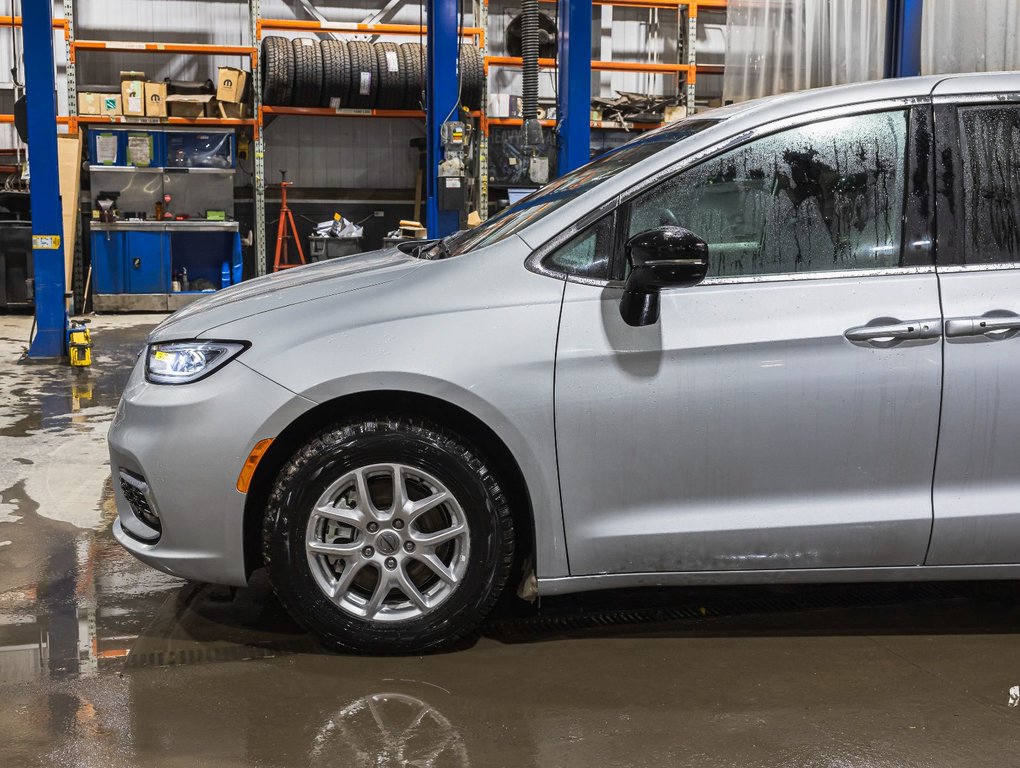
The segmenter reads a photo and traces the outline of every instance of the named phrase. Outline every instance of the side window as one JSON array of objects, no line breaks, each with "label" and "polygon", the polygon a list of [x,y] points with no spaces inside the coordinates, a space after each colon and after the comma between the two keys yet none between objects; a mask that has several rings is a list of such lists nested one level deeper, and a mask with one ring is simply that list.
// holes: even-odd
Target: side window
[{"label": "side window", "polygon": [[711,264],[708,277],[745,276],[896,267],[900,265],[906,165],[907,112],[891,111],[822,121],[765,137],[711,159],[667,181],[632,202],[629,236],[662,225],[680,225],[708,241]]},{"label": "side window", "polygon": [[608,279],[610,258],[613,250],[614,214],[609,214],[568,241],[546,257],[543,263],[546,268],[569,275],[601,280]]},{"label": "side window", "polygon": [[962,107],[958,110],[961,148],[964,203],[963,261],[968,264],[1020,262],[1020,143],[1020,107],[995,105]]}]

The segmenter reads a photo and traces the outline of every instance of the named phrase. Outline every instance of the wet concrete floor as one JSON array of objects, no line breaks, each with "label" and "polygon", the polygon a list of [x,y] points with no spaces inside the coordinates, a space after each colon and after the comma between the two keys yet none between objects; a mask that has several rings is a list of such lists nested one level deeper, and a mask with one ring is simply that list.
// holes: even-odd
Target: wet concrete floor
[{"label": "wet concrete floor", "polygon": [[109,533],[113,512],[104,437],[128,369],[156,316],[96,318],[94,367],[84,372],[53,364],[17,364],[31,327],[28,316],[0,316],[0,768],[31,766],[351,766],[565,766],[1000,766],[1020,763],[1020,710],[1007,707],[1009,687],[1020,682],[1020,584],[695,589],[624,592],[545,600],[536,616],[493,619],[479,639],[454,652],[422,658],[349,657],[326,652],[284,615],[262,576],[244,591],[182,582],[142,566],[118,547]]}]

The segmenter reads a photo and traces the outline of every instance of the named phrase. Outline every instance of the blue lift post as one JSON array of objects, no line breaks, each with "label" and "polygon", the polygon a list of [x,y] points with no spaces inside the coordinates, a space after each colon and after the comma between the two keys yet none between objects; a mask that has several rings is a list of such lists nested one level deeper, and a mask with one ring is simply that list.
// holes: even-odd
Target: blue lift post
[{"label": "blue lift post", "polygon": [[458,119],[458,84],[456,64],[459,52],[458,5],[463,0],[427,0],[426,106],[426,227],[430,238],[443,237],[460,229],[459,212],[454,210],[440,210],[439,205],[438,169],[443,157],[439,132],[444,121]]},{"label": "blue lift post", "polygon": [[885,71],[885,77],[907,77],[921,75],[921,43],[923,0],[888,0]]},{"label": "blue lift post", "polygon": [[557,106],[558,126],[558,159],[557,172],[561,175],[587,163],[590,158],[591,71],[592,0],[561,0],[558,4],[558,102]]},{"label": "blue lift post", "polygon": [[36,334],[29,348],[29,358],[59,357],[65,354],[66,332],[65,273],[61,205],[59,189],[56,118],[55,71],[51,2],[32,1],[23,3],[23,32],[28,133],[35,293]]}]

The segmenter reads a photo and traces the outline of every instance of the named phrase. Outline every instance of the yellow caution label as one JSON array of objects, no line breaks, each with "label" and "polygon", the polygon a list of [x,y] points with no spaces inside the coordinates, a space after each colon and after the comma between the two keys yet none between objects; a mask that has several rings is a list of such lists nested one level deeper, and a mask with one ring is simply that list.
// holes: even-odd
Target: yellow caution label
[{"label": "yellow caution label", "polygon": [[58,250],[61,246],[61,237],[58,235],[33,235],[32,239],[33,249],[38,250]]}]

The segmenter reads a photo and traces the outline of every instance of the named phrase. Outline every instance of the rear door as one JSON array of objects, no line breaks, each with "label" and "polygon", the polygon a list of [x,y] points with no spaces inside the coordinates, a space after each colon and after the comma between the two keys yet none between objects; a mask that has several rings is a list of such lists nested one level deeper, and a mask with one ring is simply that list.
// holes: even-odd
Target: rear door
[{"label": "rear door", "polygon": [[1020,563],[1020,77],[1009,75],[983,77],[985,87],[994,88],[994,92],[974,95],[975,79],[949,79],[936,88],[937,196],[937,266],[945,324],[944,387],[933,496],[934,520],[927,565]]}]

